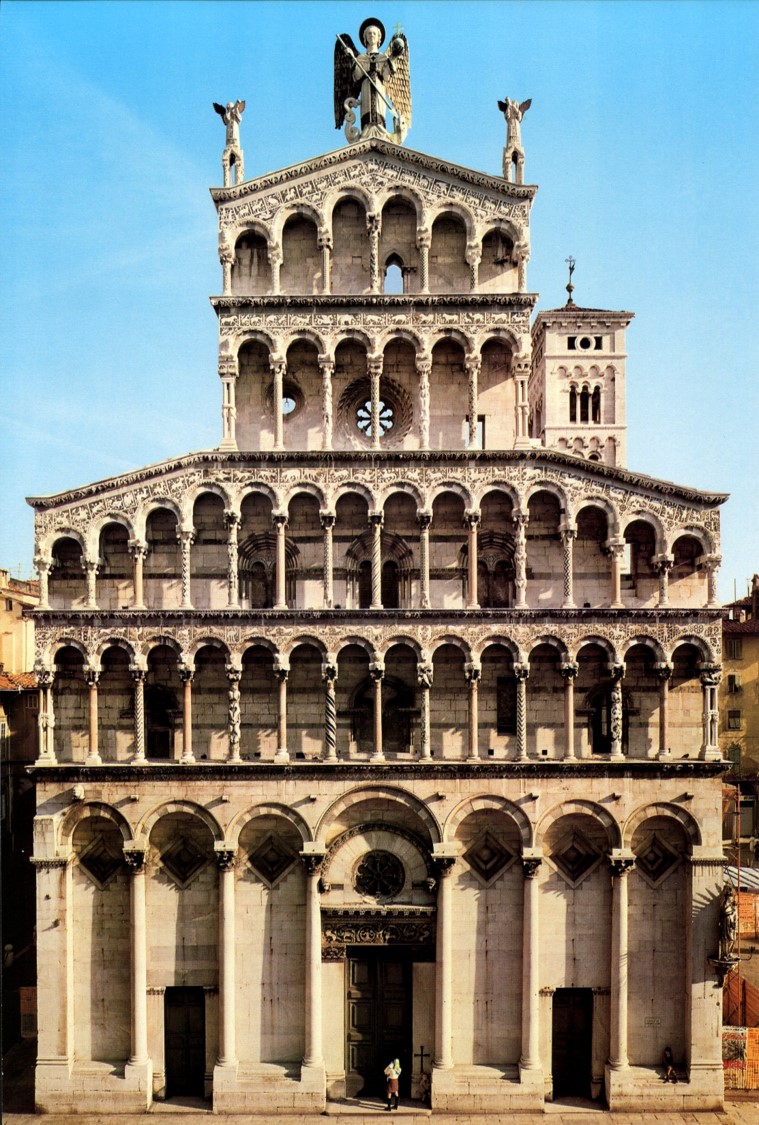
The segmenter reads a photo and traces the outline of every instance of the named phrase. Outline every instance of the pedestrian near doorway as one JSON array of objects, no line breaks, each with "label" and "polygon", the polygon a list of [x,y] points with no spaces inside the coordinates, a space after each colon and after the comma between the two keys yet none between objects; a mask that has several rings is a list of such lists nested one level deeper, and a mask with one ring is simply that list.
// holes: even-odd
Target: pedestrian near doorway
[{"label": "pedestrian near doorway", "polygon": [[399,1079],[401,1072],[401,1066],[397,1057],[388,1064],[384,1071],[386,1079],[386,1111],[398,1110],[399,1104]]}]

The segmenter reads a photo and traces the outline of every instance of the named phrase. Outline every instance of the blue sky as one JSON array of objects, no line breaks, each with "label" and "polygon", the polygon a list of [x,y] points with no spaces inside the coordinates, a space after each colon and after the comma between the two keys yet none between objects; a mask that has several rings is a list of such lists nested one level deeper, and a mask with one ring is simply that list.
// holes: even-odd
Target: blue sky
[{"label": "blue sky", "polygon": [[757,417],[759,272],[759,4],[751,0],[712,2],[518,2],[236,2],[33,2],[4,0],[0,12],[0,233],[2,237],[0,451],[0,565],[32,573],[33,519],[23,497],[61,491],[182,453],[217,446],[221,433],[215,318],[206,297],[221,290],[214,211],[207,188],[220,182],[224,132],[210,102],[246,98],[242,135],[249,177],[344,145],[332,119],[332,46],[336,32],[355,33],[368,14],[404,26],[410,42],[414,116],[408,147],[499,175],[505,131],[498,98],[534,99],[523,125],[527,180],[540,186],[532,214],[532,256],[527,281],[545,309],[565,303],[565,257],[576,257],[576,303],[636,312],[628,337],[628,467],[679,483],[733,494],[723,511],[722,598],[731,598],[759,568]]}]

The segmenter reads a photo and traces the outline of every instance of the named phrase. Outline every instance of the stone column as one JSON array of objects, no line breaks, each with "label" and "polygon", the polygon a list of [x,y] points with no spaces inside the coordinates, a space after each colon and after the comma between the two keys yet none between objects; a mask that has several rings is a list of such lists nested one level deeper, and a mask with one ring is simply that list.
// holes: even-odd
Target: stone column
[{"label": "stone column", "polygon": [[234,247],[232,246],[228,232],[220,232],[219,239],[219,257],[222,268],[222,295],[227,296],[232,295],[232,271],[236,258]]},{"label": "stone column", "polygon": [[129,669],[134,683],[134,736],[135,750],[132,760],[132,764],[144,764],[146,760],[145,732],[144,689],[146,675],[146,668],[134,666]]},{"label": "stone column", "polygon": [[518,512],[512,516],[516,531],[515,558],[515,608],[527,608],[527,568],[526,529],[529,518],[528,513]]},{"label": "stone column", "polygon": [[331,293],[331,277],[332,255],[333,244],[331,235],[326,231],[320,231],[317,242],[317,245],[322,254],[322,291],[325,295]]},{"label": "stone column", "polygon": [[232,762],[238,762],[242,761],[240,748],[241,734],[241,710],[240,685],[242,670],[240,664],[227,664],[226,671],[229,686],[228,691],[228,738],[229,744],[227,761]]},{"label": "stone column", "polygon": [[565,683],[564,700],[565,752],[564,756],[566,760],[572,760],[576,758],[574,744],[574,682],[580,668],[576,662],[565,662],[559,667]]},{"label": "stone column", "polygon": [[130,922],[131,940],[130,944],[131,962],[131,1053],[126,1067],[149,1068],[147,1005],[147,937],[145,867],[145,850],[137,844],[129,842],[124,845],[124,856],[130,872]]},{"label": "stone column", "polygon": [[527,241],[519,241],[515,246],[514,250],[517,262],[518,274],[518,292],[524,292],[527,287],[527,268],[530,258],[530,248]]},{"label": "stone column", "polygon": [[370,380],[371,394],[370,404],[371,410],[371,432],[370,436],[372,447],[376,449],[380,448],[382,435],[380,421],[380,383],[384,360],[381,356],[370,356],[367,362]]},{"label": "stone column", "polygon": [[84,671],[86,681],[89,687],[88,706],[88,752],[85,764],[90,765],[101,764],[98,742],[98,686],[100,670],[92,667],[86,667]]},{"label": "stone column", "polygon": [[314,843],[306,846],[300,854],[306,870],[307,880],[306,890],[305,949],[305,1051],[302,1067],[324,1069],[322,1022],[322,986],[321,971],[322,961],[321,938],[321,915],[319,893],[320,876],[324,853],[317,851]]},{"label": "stone column", "polygon": [[478,687],[481,674],[481,667],[479,663],[472,662],[465,665],[465,675],[468,685],[468,761],[479,761]]},{"label": "stone column", "polygon": [[520,1074],[524,1071],[541,1071],[540,1051],[539,986],[539,886],[537,876],[543,857],[533,849],[525,849],[521,858],[524,876],[523,897],[522,1007]]},{"label": "stone column", "polygon": [[611,577],[610,602],[611,608],[622,608],[623,606],[621,595],[621,573],[622,561],[625,544],[624,540],[614,539],[607,540],[607,546],[610,553],[611,567]]},{"label": "stone column", "polygon": [[416,364],[419,383],[419,416],[420,448],[427,451],[430,446],[430,393],[431,359],[427,358],[422,358],[417,360]]},{"label": "stone column", "polygon": [[529,665],[525,663],[515,663],[513,667],[517,684],[516,707],[516,716],[517,760],[522,761],[528,760],[527,745],[527,709],[526,684],[529,674]]},{"label": "stone column", "polygon": [[664,661],[653,665],[660,684],[659,695],[659,743],[658,756],[659,760],[671,760],[671,754],[669,747],[668,722],[669,700],[669,681],[673,671],[673,665]]},{"label": "stone column", "polygon": [[718,741],[718,687],[721,677],[721,669],[719,665],[708,664],[703,667],[700,678],[703,694],[703,743],[700,757],[704,759],[718,761],[721,756]]},{"label": "stone column", "polygon": [[328,510],[320,510],[320,520],[323,531],[323,596],[325,608],[332,608],[334,595],[333,562],[333,530],[336,519],[335,513]]},{"label": "stone column", "polygon": [[450,877],[455,861],[451,856],[434,856],[437,877],[436,954],[435,1055],[433,1066],[437,1069],[451,1069],[453,1065],[452,1042],[453,999],[452,991],[453,965],[452,920],[452,881]]},{"label": "stone column", "polygon": [[577,534],[576,529],[564,528],[561,533],[563,548],[563,608],[575,608],[573,589],[573,543]]},{"label": "stone column", "polygon": [[380,274],[379,251],[379,240],[381,228],[381,215],[369,212],[366,217],[370,251],[370,284],[372,293],[380,293],[382,290]]},{"label": "stone column", "polygon": [[464,514],[468,529],[468,590],[467,609],[478,609],[478,566],[477,528],[480,520],[480,512],[476,509],[467,509]]},{"label": "stone column", "polygon": [[274,449],[279,451],[284,449],[283,389],[286,370],[286,363],[281,357],[271,356],[270,361],[270,368],[273,378],[273,403],[274,425]]},{"label": "stone column", "polygon": [[478,243],[468,243],[465,252],[465,258],[470,268],[470,291],[477,292],[479,285],[479,266],[482,255],[482,246]]},{"label": "stone column", "polygon": [[283,260],[283,254],[281,246],[277,244],[273,244],[269,247],[268,254],[268,258],[271,271],[271,289],[272,295],[279,295],[281,291],[281,268]]},{"label": "stone column", "polygon": [[420,255],[420,293],[425,294],[429,293],[429,254],[431,243],[431,232],[424,228],[420,228],[417,233],[417,245]]},{"label": "stone column", "polygon": [[429,552],[429,532],[432,519],[432,511],[424,509],[417,511],[417,519],[420,529],[420,564],[421,608],[430,609],[430,589],[429,585],[430,579]]},{"label": "stone column", "polygon": [[144,597],[144,561],[148,553],[148,545],[140,540],[130,540],[128,546],[133,558],[133,593],[134,599],[133,608],[141,610],[145,608]]},{"label": "stone column", "polygon": [[328,355],[320,355],[318,359],[322,382],[322,448],[326,451],[331,451],[333,447],[333,381],[335,365]]},{"label": "stone column", "polygon": [[530,369],[530,360],[521,354],[514,358],[513,367],[515,382],[515,447],[523,448],[529,445],[529,405],[528,388]]},{"label": "stone column", "polygon": [[274,663],[274,675],[278,683],[278,712],[277,735],[277,747],[274,758],[274,762],[288,762],[290,758],[287,746],[287,680],[289,672],[289,664],[277,656]]},{"label": "stone column", "polygon": [[668,575],[674,561],[673,557],[662,553],[655,562],[659,577],[659,594],[658,603],[660,607],[665,607],[669,605],[669,596]]},{"label": "stone column", "polygon": [[467,356],[465,360],[465,368],[468,378],[468,436],[467,440],[468,448],[473,450],[477,448],[478,425],[478,381],[481,368],[481,356]]},{"label": "stone column", "polygon": [[183,734],[183,746],[180,760],[181,764],[192,764],[195,760],[192,748],[192,683],[194,671],[190,666],[180,665],[179,674],[183,684],[183,710],[182,714]]},{"label": "stone column", "polygon": [[286,566],[285,533],[288,517],[285,511],[272,511],[272,518],[276,531],[275,595],[274,609],[287,609],[286,592]]},{"label": "stone column", "polygon": [[221,380],[222,390],[222,440],[219,449],[237,451],[236,430],[236,374],[234,375],[224,375]]},{"label": "stone column", "polygon": [[39,692],[38,719],[38,764],[54,764],[56,760],[54,741],[54,721],[52,701],[52,687],[54,674],[52,670],[36,667],[35,671],[37,679]]},{"label": "stone column", "polygon": [[87,591],[85,608],[92,609],[97,609],[97,573],[99,566],[98,560],[90,559],[85,559],[84,564],[86,575],[86,581]]},{"label": "stone column", "polygon": [[49,573],[51,566],[51,561],[40,555],[36,555],[33,561],[38,574],[39,582],[40,586],[39,591],[39,609],[49,609]]},{"label": "stone column", "polygon": [[382,560],[381,549],[381,534],[383,522],[383,513],[379,511],[371,511],[369,515],[369,521],[372,531],[372,586],[371,609],[382,609],[381,592]]},{"label": "stone column", "polygon": [[626,1068],[628,1064],[628,893],[627,875],[635,863],[634,855],[614,849],[609,857],[612,879],[611,960],[611,1013],[609,1066],[616,1070]]},{"label": "stone column", "polygon": [[178,533],[181,551],[181,609],[192,609],[191,592],[191,549],[194,539],[194,529],[181,529]]},{"label": "stone column", "polygon": [[241,514],[233,510],[225,510],[224,515],[228,535],[227,542],[227,576],[228,608],[232,609],[239,608],[238,542],[238,532]]},{"label": "stone column", "polygon": [[336,741],[337,735],[336,707],[336,682],[338,670],[336,662],[327,660],[322,667],[322,678],[324,683],[325,705],[324,736],[324,761],[337,761]]},{"label": "stone column", "polygon": [[622,681],[625,670],[624,664],[616,663],[611,666],[610,671],[611,685],[610,718],[610,731],[611,737],[610,756],[611,760],[622,760],[624,756],[622,749],[623,725],[623,704]]},{"label": "stone column", "polygon": [[235,926],[235,850],[227,842],[218,842],[214,844],[219,873],[219,916],[218,920],[219,970],[219,1051],[217,1065],[223,1069],[237,1068],[236,1035],[236,975],[235,971],[236,953]]},{"label": "stone column", "polygon": [[374,750],[369,760],[376,762],[381,762],[385,761],[383,746],[382,703],[382,681],[384,674],[384,664],[378,660],[369,663],[369,673],[374,683]]},{"label": "stone column", "polygon": [[721,556],[717,555],[707,556],[704,563],[707,573],[708,594],[707,597],[707,608],[712,608],[720,605],[719,600],[717,586],[717,575],[722,561]]},{"label": "stone column", "polygon": [[433,757],[431,751],[430,712],[430,692],[433,681],[434,666],[431,662],[418,663],[417,672],[417,680],[421,695],[420,759],[429,760]]}]

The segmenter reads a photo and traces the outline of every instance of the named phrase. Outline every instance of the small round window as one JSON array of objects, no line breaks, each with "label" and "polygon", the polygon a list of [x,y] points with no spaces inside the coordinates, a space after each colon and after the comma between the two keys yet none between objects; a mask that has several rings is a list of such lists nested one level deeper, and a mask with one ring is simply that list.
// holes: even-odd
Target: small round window
[{"label": "small round window", "polygon": [[293,413],[296,409],[298,404],[295,398],[291,395],[284,393],[282,401],[282,412],[285,416]]},{"label": "small round window", "polygon": [[584,350],[588,350],[592,348],[593,342],[591,338],[586,336],[582,336],[579,341],[579,347]]},{"label": "small round window", "polygon": [[390,897],[397,894],[403,887],[405,880],[405,873],[403,865],[397,857],[385,851],[375,850],[365,855],[359,863],[355,876],[355,889],[362,894],[375,897]]}]

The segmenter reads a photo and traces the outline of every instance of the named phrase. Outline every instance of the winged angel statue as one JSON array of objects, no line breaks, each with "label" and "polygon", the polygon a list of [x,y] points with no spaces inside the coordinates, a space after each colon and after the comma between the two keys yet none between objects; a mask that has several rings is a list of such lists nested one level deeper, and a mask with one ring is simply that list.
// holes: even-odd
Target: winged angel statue
[{"label": "winged angel statue", "polygon": [[[363,138],[378,137],[402,144],[411,125],[411,98],[408,43],[405,34],[397,27],[385,52],[379,52],[385,37],[385,28],[377,18],[369,18],[360,26],[359,39],[364,49],[361,53],[347,34],[337,35],[334,57],[334,93],[335,125],[338,129],[344,125],[346,138],[351,144]],[[392,129],[388,129],[386,123],[388,114],[392,114]],[[357,122],[357,113],[360,114],[360,128]]]}]

